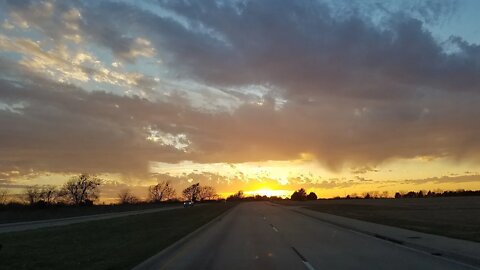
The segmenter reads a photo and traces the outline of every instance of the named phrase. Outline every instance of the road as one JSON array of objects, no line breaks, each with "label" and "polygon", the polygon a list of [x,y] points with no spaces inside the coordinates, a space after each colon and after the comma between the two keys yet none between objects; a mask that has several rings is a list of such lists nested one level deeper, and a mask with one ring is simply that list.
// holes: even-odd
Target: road
[{"label": "road", "polygon": [[158,256],[141,265],[135,269],[300,269],[407,269],[411,270],[416,269],[477,269],[467,265],[412,249],[333,225],[266,202],[241,203],[218,221],[214,222],[166,257]]},{"label": "road", "polygon": [[[71,224],[91,221],[109,219],[113,218],[129,216],[134,215],[151,213],[175,209],[183,208],[183,206],[169,206],[167,207],[162,207],[150,209],[131,211],[118,212],[114,213],[100,214],[81,216],[72,217],[56,219],[38,220],[39,221],[24,222],[10,223],[0,224],[0,233],[4,233],[21,231],[37,229],[48,227],[69,225]],[[201,206],[200,204],[195,207]]]}]

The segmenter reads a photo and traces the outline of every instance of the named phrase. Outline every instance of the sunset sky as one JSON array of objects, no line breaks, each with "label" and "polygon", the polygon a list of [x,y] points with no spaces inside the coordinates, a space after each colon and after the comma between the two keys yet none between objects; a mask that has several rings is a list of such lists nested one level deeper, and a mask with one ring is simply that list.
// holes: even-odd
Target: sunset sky
[{"label": "sunset sky", "polygon": [[147,186],[162,180],[171,181],[178,191],[195,182],[213,186],[224,196],[242,189],[249,194],[286,195],[301,187],[325,197],[376,191],[437,190],[480,189],[480,0],[409,1],[333,1],[247,1],[135,1],[0,1],[0,187],[15,193],[32,184],[61,184],[76,173],[93,173],[105,179],[101,195],[108,202],[122,189],[129,188],[140,196],[145,196]]}]

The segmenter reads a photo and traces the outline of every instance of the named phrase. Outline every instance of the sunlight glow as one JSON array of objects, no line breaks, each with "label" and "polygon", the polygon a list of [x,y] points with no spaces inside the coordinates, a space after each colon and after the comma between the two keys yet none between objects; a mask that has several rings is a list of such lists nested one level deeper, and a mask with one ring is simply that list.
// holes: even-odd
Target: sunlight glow
[{"label": "sunlight glow", "polygon": [[287,190],[274,190],[266,188],[262,188],[264,189],[260,189],[251,191],[245,191],[244,193],[248,196],[253,196],[257,195],[270,197],[275,196],[284,198],[285,197],[289,197],[290,195],[293,191]]}]

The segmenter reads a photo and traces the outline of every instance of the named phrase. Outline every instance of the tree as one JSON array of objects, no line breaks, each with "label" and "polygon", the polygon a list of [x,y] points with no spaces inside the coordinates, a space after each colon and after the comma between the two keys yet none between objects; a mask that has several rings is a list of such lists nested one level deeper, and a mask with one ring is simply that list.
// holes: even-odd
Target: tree
[{"label": "tree", "polygon": [[58,191],[56,186],[50,185],[43,185],[45,186],[41,186],[40,193],[40,197],[42,202],[48,205],[55,204],[59,195],[59,191]]},{"label": "tree", "polygon": [[69,202],[75,205],[91,205],[98,197],[98,188],[101,184],[101,179],[87,174],[82,174],[73,177],[65,183],[62,189],[62,194],[66,199]]},{"label": "tree", "polygon": [[50,205],[56,203],[56,201],[59,195],[59,193],[56,187],[52,185],[45,185],[41,186],[37,185],[32,185],[34,186],[30,186],[25,189],[25,195],[26,199],[30,205]]},{"label": "tree", "polygon": [[8,193],[7,189],[0,189],[0,205],[3,205],[7,203]]},{"label": "tree", "polygon": [[39,186],[37,185],[32,185],[34,186],[30,186],[26,187],[25,191],[24,195],[25,194],[26,199],[30,205],[34,205],[38,203],[41,199],[41,191]]},{"label": "tree", "polygon": [[199,192],[198,197],[200,201],[207,200],[213,200],[218,198],[218,196],[215,190],[212,186],[199,186]]},{"label": "tree", "polygon": [[242,200],[244,198],[244,194],[242,190],[238,191],[238,192],[227,197],[228,202],[229,201]]},{"label": "tree", "polygon": [[129,189],[124,189],[126,190],[122,190],[118,195],[118,199],[120,204],[134,204],[138,202],[140,200],[134,195],[133,195]]},{"label": "tree", "polygon": [[185,199],[187,200],[194,201],[194,202],[200,199],[199,197],[200,189],[200,184],[198,183],[196,183],[184,189],[182,193]]},{"label": "tree", "polygon": [[302,188],[294,192],[291,196],[291,200],[294,200],[303,201],[307,199],[307,195],[305,189]]},{"label": "tree", "polygon": [[161,181],[156,185],[150,186],[148,190],[150,200],[154,202],[158,202],[166,200],[173,199],[175,196],[175,191],[168,181]]},{"label": "tree", "polygon": [[317,196],[314,192],[310,192],[307,197],[307,200],[317,200]]}]

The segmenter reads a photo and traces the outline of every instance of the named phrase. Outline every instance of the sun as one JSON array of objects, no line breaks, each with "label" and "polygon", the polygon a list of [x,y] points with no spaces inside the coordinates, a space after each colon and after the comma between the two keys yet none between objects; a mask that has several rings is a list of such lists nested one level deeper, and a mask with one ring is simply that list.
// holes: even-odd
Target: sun
[{"label": "sun", "polygon": [[277,190],[266,188],[261,188],[263,189],[259,189],[250,191],[245,191],[244,193],[248,196],[253,196],[257,195],[270,197],[274,196],[279,197],[288,197],[291,192],[288,190]]}]

